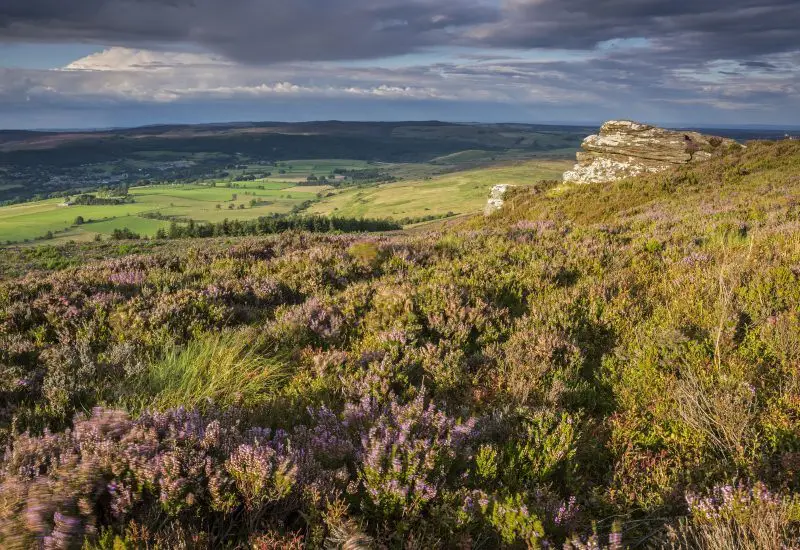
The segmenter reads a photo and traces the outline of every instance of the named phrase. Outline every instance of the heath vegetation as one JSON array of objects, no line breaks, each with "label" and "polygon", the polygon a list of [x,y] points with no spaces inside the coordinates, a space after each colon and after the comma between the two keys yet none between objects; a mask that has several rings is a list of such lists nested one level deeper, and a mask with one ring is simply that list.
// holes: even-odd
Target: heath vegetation
[{"label": "heath vegetation", "polygon": [[570,187],[548,180],[511,195],[499,214],[414,233],[372,235],[287,233],[257,237],[168,240],[159,244],[77,245],[9,256],[26,264],[0,283],[0,545],[4,548],[554,548],[792,548],[800,546],[800,163],[800,142],[757,142],[702,164],[606,185]]}]

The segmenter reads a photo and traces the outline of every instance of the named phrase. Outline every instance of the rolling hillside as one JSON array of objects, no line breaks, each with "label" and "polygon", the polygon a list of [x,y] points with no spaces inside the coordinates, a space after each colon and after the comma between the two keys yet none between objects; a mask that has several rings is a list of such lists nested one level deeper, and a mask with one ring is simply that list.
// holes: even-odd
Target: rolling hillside
[{"label": "rolling hillside", "polygon": [[27,547],[44,537],[92,548],[229,544],[262,548],[338,547],[493,548],[793,548],[800,545],[800,220],[800,142],[756,142],[703,163],[605,185],[567,185],[548,180],[517,191],[498,214],[455,221],[436,230],[375,235],[286,233],[275,236],[83,244],[8,249],[0,261],[7,276],[0,284],[0,448],[0,547]]}]

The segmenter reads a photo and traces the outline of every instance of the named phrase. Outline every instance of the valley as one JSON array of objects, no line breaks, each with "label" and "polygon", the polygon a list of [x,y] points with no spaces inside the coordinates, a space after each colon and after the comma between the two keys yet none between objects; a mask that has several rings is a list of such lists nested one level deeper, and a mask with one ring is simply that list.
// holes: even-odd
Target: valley
[{"label": "valley", "polygon": [[[117,235],[153,238],[173,225],[206,224],[306,214],[388,218],[407,225],[481,211],[488,189],[498,181],[533,181],[560,178],[589,128],[507,124],[481,125],[437,123],[324,123],[256,124],[151,127],[127,130],[74,133],[0,132],[0,206],[0,245],[97,241]],[[105,194],[117,198],[103,201]]]}]

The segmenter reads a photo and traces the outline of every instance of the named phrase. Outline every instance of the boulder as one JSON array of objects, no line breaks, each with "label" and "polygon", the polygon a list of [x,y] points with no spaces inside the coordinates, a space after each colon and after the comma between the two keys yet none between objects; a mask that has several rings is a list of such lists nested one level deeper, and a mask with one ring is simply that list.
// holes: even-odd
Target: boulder
[{"label": "boulder", "polygon": [[484,211],[484,215],[488,216],[501,209],[505,201],[505,196],[509,188],[514,187],[514,185],[504,184],[496,185],[492,187],[488,201]]},{"label": "boulder", "polygon": [[572,170],[565,172],[563,178],[565,182],[584,183],[601,183],[636,176],[647,173],[664,171],[676,166],[709,159],[717,151],[740,145],[733,140],[691,131],[674,131],[632,121],[615,121],[603,123],[598,135],[588,136],[583,142],[582,151],[577,154],[577,163]]}]

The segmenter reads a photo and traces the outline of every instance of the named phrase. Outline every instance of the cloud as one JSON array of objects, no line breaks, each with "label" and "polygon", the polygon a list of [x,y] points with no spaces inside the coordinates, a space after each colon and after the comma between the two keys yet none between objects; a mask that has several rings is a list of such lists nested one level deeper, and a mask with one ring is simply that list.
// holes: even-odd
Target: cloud
[{"label": "cloud", "polygon": [[655,50],[673,59],[694,62],[716,59],[748,57],[800,49],[800,33],[795,32],[800,24],[800,5],[794,0],[612,0],[601,2],[589,0],[505,0],[499,21],[477,27],[471,32],[474,39],[487,44],[528,48],[536,47],[589,49],[615,39],[631,40],[646,39]]},{"label": "cloud", "polygon": [[76,61],[59,70],[0,69],[0,102],[62,101],[67,102],[107,102],[174,103],[182,101],[207,100],[233,101],[243,99],[319,99],[346,98],[366,100],[514,101],[531,91],[517,86],[513,94],[493,93],[485,87],[475,88],[453,79],[454,71],[446,78],[443,69],[432,70],[422,67],[390,70],[379,68],[348,68],[320,63],[296,64],[279,64],[268,67],[254,67],[231,63],[210,55],[135,50],[115,47]]},{"label": "cloud", "polygon": [[596,120],[613,116],[695,118],[701,108],[719,118],[737,116],[737,110],[759,112],[776,120],[800,116],[800,4],[795,0],[427,0],[80,0],[1,0],[0,7],[0,41],[86,43],[109,46],[106,50],[72,62],[60,70],[44,71],[0,69],[0,114],[20,105],[74,106],[139,105],[181,105],[197,101],[240,102],[343,102],[379,104],[391,115],[391,104],[426,105],[425,117],[439,118],[435,107],[473,104],[503,106],[502,112],[553,120],[557,111]]},{"label": "cloud", "polygon": [[740,62],[740,65],[745,68],[755,69],[772,70],[779,69],[776,65],[772,63],[764,61],[755,61],[749,60]]},{"label": "cloud", "polygon": [[[0,69],[0,106],[65,106],[102,109],[129,104],[150,105],[176,105],[203,102],[229,103],[258,102],[262,104],[349,101],[384,105],[388,113],[393,103],[436,105],[472,104],[512,106],[521,113],[535,111],[542,118],[558,109],[580,114],[595,112],[597,119],[662,111],[665,104],[676,106],[703,106],[728,112],[735,106],[765,112],[796,107],[800,88],[793,54],[773,55],[769,70],[730,71],[735,62],[711,62],[688,68],[660,67],[626,52],[603,53],[579,59],[554,61],[509,57],[464,60],[457,56],[451,61],[390,68],[378,66],[350,66],[329,62],[281,63],[261,67],[238,64],[212,54],[144,50],[115,47],[73,62],[59,70]],[[427,118],[438,118],[435,108]]]},{"label": "cloud", "polygon": [[235,0],[83,0],[74,3],[61,0],[4,0],[0,6],[0,33],[5,40],[72,41],[151,48],[171,44],[192,45],[245,63],[260,64],[288,61],[363,59],[411,52],[438,46],[467,46],[519,48],[593,49],[599,46],[646,44],[665,61],[690,63],[719,59],[743,59],[800,49],[800,5],[794,0],[541,0]]},{"label": "cloud", "polygon": [[65,96],[139,101],[168,102],[199,98],[235,99],[241,97],[294,97],[388,99],[455,101],[483,101],[542,104],[562,103],[566,101],[591,103],[599,98],[585,91],[570,90],[557,84],[564,74],[545,63],[530,63],[512,59],[468,64],[442,63],[389,69],[381,67],[349,67],[324,62],[275,64],[268,67],[254,67],[229,62],[212,55],[163,52],[115,47],[75,61],[58,71],[16,71],[20,76],[10,80],[28,83],[26,95],[36,94],[43,90],[61,90]]},{"label": "cloud", "polygon": [[245,63],[260,64],[291,60],[359,59],[403,53],[427,46],[451,42],[458,28],[491,21],[497,14],[496,9],[475,0],[369,0],[236,0],[82,0],[78,2],[65,2],[61,0],[5,0],[0,7],[0,29],[7,40],[74,41],[90,41],[103,44],[146,45],[173,43],[194,44]]},{"label": "cloud", "polygon": [[218,56],[203,54],[180,52],[160,52],[119,47],[113,47],[74,61],[64,67],[64,70],[77,71],[154,71],[163,70],[172,71],[182,67],[209,67],[232,66],[232,63]]}]

